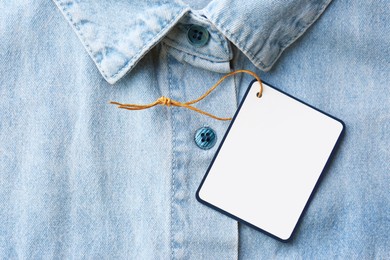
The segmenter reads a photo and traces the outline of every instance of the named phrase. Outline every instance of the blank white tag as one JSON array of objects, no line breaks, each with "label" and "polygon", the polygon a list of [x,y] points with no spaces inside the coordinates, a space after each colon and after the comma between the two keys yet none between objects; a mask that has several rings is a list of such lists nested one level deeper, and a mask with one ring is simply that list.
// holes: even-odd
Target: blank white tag
[{"label": "blank white tag", "polygon": [[259,90],[259,84],[256,80],[249,88],[203,180],[198,189],[196,196],[199,201],[235,219],[274,236],[284,241],[289,239],[335,146],[345,126],[341,121],[323,113],[284,93],[265,84],[262,97],[258,99],[256,95]]}]

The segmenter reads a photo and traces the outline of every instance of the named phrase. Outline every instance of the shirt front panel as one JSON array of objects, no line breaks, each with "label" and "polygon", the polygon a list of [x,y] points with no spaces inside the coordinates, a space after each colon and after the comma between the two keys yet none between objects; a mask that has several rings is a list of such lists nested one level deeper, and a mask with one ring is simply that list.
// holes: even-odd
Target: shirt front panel
[{"label": "shirt front panel", "polygon": [[[282,55],[281,59],[270,72],[260,74],[262,79],[284,91],[330,114],[342,119],[346,123],[345,133],[337,150],[329,165],[325,170],[323,177],[290,243],[283,244],[244,225],[239,225],[239,259],[388,259],[390,255],[389,195],[390,185],[390,138],[389,134],[390,118],[390,90],[389,86],[390,50],[388,42],[390,42],[390,1],[383,0],[374,2],[360,1],[334,1],[311,29],[287,51]],[[253,69],[253,63],[237,54],[233,62],[235,67]],[[244,91],[239,94],[240,99]]]},{"label": "shirt front panel", "polygon": [[[175,48],[163,42],[148,53],[134,70],[114,86],[109,85],[102,77],[74,34],[52,4],[35,5],[29,14],[32,18],[27,27],[41,30],[40,38],[31,37],[27,29],[18,33],[25,41],[7,41],[8,45],[2,47],[21,59],[7,61],[10,66],[18,67],[16,62],[23,61],[27,64],[11,77],[2,78],[1,109],[8,113],[1,113],[1,183],[5,183],[1,190],[1,217],[2,226],[1,255],[7,258],[37,258],[42,257],[155,259],[202,259],[210,257],[218,259],[236,259],[238,252],[238,235],[237,222],[205,207],[195,200],[195,192],[228,125],[183,108],[156,107],[145,111],[128,111],[118,109],[107,101],[113,100],[125,103],[149,103],[163,95],[179,101],[196,99],[221,77],[212,66],[229,72],[229,50],[226,42],[221,45],[217,62],[191,52],[191,63],[186,62],[177,52],[188,43],[176,42]],[[216,115],[231,117],[236,108],[236,86],[231,78],[197,106]],[[195,132],[204,125],[212,128],[217,134],[217,144],[209,150],[200,149],[195,142]],[[47,29],[48,20],[62,25]],[[71,35],[65,40],[64,31]],[[198,18],[191,18],[194,24]],[[221,38],[221,34],[211,36]]]},{"label": "shirt front panel", "polygon": [[[15,32],[18,37],[13,41],[9,40],[2,44],[2,50],[12,54],[13,60],[8,59],[4,54],[6,67],[2,66],[0,107],[5,113],[0,113],[0,151],[1,193],[0,208],[1,230],[0,249],[2,258],[20,259],[33,258],[113,258],[150,259],[156,257],[165,258],[170,255],[170,211],[171,183],[170,174],[171,164],[171,133],[167,109],[155,109],[139,113],[128,113],[108,104],[109,100],[142,102],[149,102],[163,93],[159,87],[169,82],[164,81],[156,53],[150,53],[130,78],[113,87],[104,80],[74,34],[53,5],[49,2],[32,5],[31,12],[21,14],[30,18],[30,23],[9,25],[16,30],[8,30],[4,38],[13,39]],[[9,65],[11,68],[7,77],[3,77]],[[48,20],[59,26],[48,26]],[[165,169],[168,174],[161,174],[161,169]],[[39,35],[30,33],[39,30]]]}]

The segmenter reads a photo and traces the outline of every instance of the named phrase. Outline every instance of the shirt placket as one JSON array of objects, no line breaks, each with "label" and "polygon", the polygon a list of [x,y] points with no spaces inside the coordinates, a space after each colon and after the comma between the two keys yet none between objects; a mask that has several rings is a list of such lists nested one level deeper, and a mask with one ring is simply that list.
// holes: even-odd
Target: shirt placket
[{"label": "shirt placket", "polygon": [[[195,197],[196,191],[206,171],[229,124],[229,121],[219,121],[183,108],[171,107],[170,114],[172,137],[171,142],[171,213],[170,234],[171,259],[237,259],[238,243],[238,231],[237,222],[199,203]],[[167,93],[171,99],[183,102],[195,99],[202,94],[220,78],[223,74],[210,71],[210,62],[205,69],[201,67],[202,59],[192,54],[194,64],[189,64],[171,54],[171,46],[165,46],[166,56],[162,55],[164,61],[167,65],[167,76],[169,84]],[[195,106],[222,117],[231,117],[236,109],[236,93],[234,80],[229,78],[219,89]],[[206,28],[198,25],[191,25],[187,33],[188,42],[195,41],[194,46],[198,44],[207,49],[207,41],[201,36],[209,33]],[[229,61],[224,64],[226,71],[229,71]],[[209,37],[216,37],[210,33]],[[215,66],[222,67],[220,63]]]}]

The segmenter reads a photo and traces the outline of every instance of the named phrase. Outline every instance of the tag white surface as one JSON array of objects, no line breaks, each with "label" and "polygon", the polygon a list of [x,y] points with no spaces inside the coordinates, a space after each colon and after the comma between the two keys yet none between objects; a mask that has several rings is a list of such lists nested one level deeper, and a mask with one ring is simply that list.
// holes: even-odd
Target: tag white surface
[{"label": "tag white surface", "polygon": [[197,199],[201,202],[218,210],[238,220],[260,229],[282,240],[289,239],[332,152],[343,130],[343,123],[265,84],[262,97],[257,99],[256,94],[260,89],[257,81],[251,85],[222,142],[197,192]]}]

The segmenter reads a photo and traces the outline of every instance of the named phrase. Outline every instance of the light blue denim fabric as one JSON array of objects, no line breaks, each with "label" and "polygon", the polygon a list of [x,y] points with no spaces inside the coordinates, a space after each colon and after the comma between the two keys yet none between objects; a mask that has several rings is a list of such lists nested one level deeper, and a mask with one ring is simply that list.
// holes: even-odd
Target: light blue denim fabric
[{"label": "light blue denim fabric", "polygon": [[[242,1],[199,1],[189,5],[180,1],[154,1],[18,0],[0,4],[0,259],[282,259],[390,259],[390,149],[390,4],[387,0],[371,1],[333,1],[318,21],[306,31],[329,4],[330,0]],[[163,95],[179,101],[188,101],[201,95],[225,73],[236,69],[250,69],[256,71],[263,79],[285,91],[343,120],[346,124],[346,133],[341,145],[291,242],[282,243],[235,221],[197,202],[195,192],[229,123],[215,120],[182,108],[157,107],[142,111],[118,110],[109,100],[127,103],[149,103]],[[219,116],[232,116],[250,81],[250,76],[239,75],[229,79],[197,106]],[[195,131],[204,126],[212,127],[218,136],[217,145],[209,150],[199,149],[194,141]],[[204,26],[210,33],[210,41],[203,47],[193,47],[186,39],[187,28],[192,24]],[[282,52],[291,45],[277,61]]]}]

